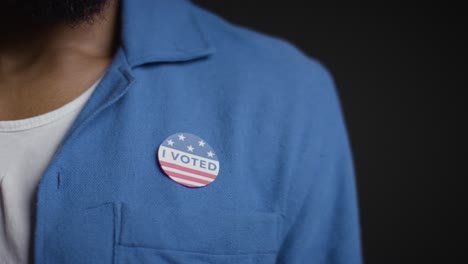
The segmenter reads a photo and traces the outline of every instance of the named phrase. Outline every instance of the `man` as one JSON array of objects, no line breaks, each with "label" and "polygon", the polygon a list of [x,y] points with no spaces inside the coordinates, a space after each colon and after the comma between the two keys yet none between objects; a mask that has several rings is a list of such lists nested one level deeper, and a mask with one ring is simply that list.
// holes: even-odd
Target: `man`
[{"label": "man", "polygon": [[359,229],[351,156],[340,110],[331,77],[319,63],[306,57],[287,43],[234,26],[184,0],[69,0],[10,1],[2,2],[0,34],[0,263],[238,263],[361,263]]}]

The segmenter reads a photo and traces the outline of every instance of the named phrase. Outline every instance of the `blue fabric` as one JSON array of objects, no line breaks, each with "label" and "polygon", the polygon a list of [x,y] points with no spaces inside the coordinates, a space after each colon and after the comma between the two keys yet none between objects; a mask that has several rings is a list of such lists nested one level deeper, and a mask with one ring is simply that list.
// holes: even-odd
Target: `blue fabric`
[{"label": "blue fabric", "polygon": [[[361,263],[358,214],[351,153],[332,77],[318,62],[305,56],[288,43],[234,26],[184,0],[122,0],[122,45],[103,79],[68,133],[45,173],[38,188],[37,217],[34,252],[36,263],[224,263],[315,263],[348,264]],[[167,137],[180,132],[187,132],[201,137],[214,149],[220,164],[220,173],[213,183],[201,188],[189,188],[176,183],[164,174],[157,162],[157,148]]]}]

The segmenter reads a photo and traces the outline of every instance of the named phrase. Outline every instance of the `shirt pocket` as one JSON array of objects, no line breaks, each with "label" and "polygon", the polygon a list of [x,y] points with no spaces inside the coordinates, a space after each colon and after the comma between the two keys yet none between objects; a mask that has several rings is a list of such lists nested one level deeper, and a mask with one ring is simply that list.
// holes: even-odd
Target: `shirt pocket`
[{"label": "shirt pocket", "polygon": [[117,231],[115,247],[115,263],[189,263],[193,264],[210,263],[275,263],[278,246],[278,240],[280,220],[279,214],[268,212],[247,212],[216,210],[208,209],[202,211],[186,210],[175,208],[163,208],[150,205],[139,205],[119,204],[116,217]]}]

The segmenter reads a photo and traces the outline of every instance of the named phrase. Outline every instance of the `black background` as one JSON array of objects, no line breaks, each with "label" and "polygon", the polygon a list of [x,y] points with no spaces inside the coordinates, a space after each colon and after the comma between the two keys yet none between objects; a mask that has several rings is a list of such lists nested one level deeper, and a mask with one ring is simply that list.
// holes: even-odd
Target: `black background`
[{"label": "black background", "polygon": [[354,153],[359,195],[364,257],[366,263],[464,263],[462,249],[466,243],[465,234],[461,228],[465,222],[461,220],[467,204],[462,198],[464,173],[456,161],[461,157],[460,127],[455,126],[465,122],[462,91],[466,86],[463,76],[465,72],[464,39],[467,31],[463,24],[464,20],[463,8],[447,2],[407,2],[403,5],[395,1],[366,1],[299,1],[198,0],[194,2],[211,10],[230,21],[292,42],[308,55],[321,61],[334,74],[345,115]]}]

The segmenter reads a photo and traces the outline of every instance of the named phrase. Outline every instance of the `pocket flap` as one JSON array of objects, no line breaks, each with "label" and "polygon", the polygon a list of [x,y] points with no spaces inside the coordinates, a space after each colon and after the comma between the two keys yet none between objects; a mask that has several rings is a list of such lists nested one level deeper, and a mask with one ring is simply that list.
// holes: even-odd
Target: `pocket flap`
[{"label": "pocket flap", "polygon": [[212,254],[245,254],[268,253],[276,251],[278,246],[279,215],[275,213],[261,212],[247,212],[211,210],[197,211],[183,210],[175,208],[163,208],[152,206],[131,206],[124,203],[121,214],[121,225],[120,244],[129,247],[140,247]]}]

